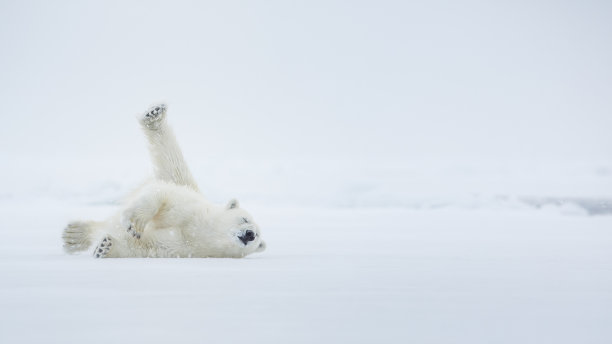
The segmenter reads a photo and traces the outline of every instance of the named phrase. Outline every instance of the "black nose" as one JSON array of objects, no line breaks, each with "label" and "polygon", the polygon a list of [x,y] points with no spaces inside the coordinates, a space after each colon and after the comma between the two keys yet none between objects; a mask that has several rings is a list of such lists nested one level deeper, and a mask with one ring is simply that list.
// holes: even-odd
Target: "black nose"
[{"label": "black nose", "polygon": [[243,236],[239,236],[239,238],[245,245],[249,242],[254,240],[255,238],[255,233],[251,230],[246,230]]}]

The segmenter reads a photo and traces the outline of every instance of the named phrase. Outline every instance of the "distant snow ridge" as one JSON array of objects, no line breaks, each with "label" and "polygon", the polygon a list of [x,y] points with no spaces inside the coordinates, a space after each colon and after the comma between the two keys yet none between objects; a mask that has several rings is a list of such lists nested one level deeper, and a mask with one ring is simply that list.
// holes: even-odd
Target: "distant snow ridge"
[{"label": "distant snow ridge", "polygon": [[[400,161],[380,163],[376,162],[285,160],[233,160],[208,158],[194,161],[193,171],[197,179],[202,181],[201,188],[209,199],[217,202],[236,197],[246,204],[273,206],[332,208],[399,208],[432,210],[452,208],[467,209],[489,209],[557,211],[569,215],[612,215],[612,191],[612,166],[601,164],[561,168],[547,167],[533,172],[522,165],[494,168],[487,165],[467,168],[419,165]],[[148,166],[136,164],[132,161],[121,161],[122,156],[86,161],[68,158],[44,161],[43,165],[54,166],[43,174],[39,173],[41,160],[32,158],[16,160],[2,171],[5,178],[0,178],[0,202],[19,202],[33,199],[48,200],[64,200],[71,203],[95,205],[111,205],[137,186],[149,172]]]},{"label": "distant snow ridge", "polygon": [[571,209],[573,207],[581,209],[585,211],[590,215],[612,215],[612,199],[590,198],[559,198],[545,197],[541,198],[535,197],[525,197],[520,199],[527,204],[539,209],[553,206],[567,209]]},{"label": "distant snow ridge", "polygon": [[381,195],[371,198],[345,198],[335,205],[343,207],[367,208],[378,207],[391,207],[417,209],[440,209],[451,208],[474,209],[509,209],[518,210],[522,209],[541,210],[555,210],[568,215],[612,215],[612,198],[565,197],[523,196],[501,195],[484,196],[479,194],[475,195],[456,196],[449,195],[434,197],[410,197],[400,198],[395,195]]}]

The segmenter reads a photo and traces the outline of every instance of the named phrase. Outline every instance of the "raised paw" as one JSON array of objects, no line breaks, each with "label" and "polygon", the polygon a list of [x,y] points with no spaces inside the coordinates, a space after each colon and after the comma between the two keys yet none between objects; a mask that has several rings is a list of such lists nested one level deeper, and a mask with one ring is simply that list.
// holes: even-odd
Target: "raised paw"
[{"label": "raised paw", "polygon": [[134,238],[139,239],[141,238],[141,233],[135,229],[134,225],[130,225],[127,230],[127,232],[133,236]]},{"label": "raised paw", "polygon": [[93,255],[96,258],[106,258],[109,254],[111,250],[113,245],[112,239],[110,236],[106,236],[95,249]]},{"label": "raised paw", "polygon": [[149,129],[153,130],[157,130],[160,126],[165,116],[167,106],[164,104],[158,104],[153,106],[142,116],[141,121],[142,125]]}]

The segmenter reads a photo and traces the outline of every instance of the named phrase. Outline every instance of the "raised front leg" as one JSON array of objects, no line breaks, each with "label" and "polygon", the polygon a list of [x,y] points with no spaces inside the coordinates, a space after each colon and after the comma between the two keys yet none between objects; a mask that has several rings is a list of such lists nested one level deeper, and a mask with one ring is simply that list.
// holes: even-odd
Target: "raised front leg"
[{"label": "raised front leg", "polygon": [[175,136],[171,128],[166,122],[166,112],[167,108],[165,104],[160,104],[152,107],[141,117],[140,122],[149,143],[149,149],[154,168],[156,178],[165,181],[187,186],[196,191],[200,191],[185,161]]}]

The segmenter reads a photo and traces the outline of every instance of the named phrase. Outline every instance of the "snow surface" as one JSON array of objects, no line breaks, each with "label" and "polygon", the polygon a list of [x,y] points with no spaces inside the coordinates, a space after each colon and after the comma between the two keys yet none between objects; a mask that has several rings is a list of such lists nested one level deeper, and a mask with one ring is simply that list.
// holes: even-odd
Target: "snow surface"
[{"label": "snow surface", "polygon": [[[397,208],[252,208],[262,226],[269,250],[243,259],[92,259],[89,254],[66,256],[61,250],[60,232],[63,225],[71,218],[101,218],[113,210],[112,206],[85,206],[68,202],[34,201],[2,203],[0,217],[3,239],[0,243],[0,343],[30,342],[94,343],[135,341],[139,342],[222,343],[248,342],[329,343],[347,342],[494,343],[609,343],[612,338],[612,216],[563,215],[558,209],[472,210],[460,209],[416,210]],[[34,206],[39,212],[34,216],[23,210]]]}]

